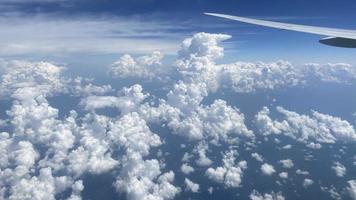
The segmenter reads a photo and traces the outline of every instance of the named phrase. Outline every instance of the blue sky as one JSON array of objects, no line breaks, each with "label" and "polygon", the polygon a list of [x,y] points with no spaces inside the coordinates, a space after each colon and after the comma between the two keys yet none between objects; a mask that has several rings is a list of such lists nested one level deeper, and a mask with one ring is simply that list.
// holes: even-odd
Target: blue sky
[{"label": "blue sky", "polygon": [[226,51],[226,59],[250,61],[258,60],[269,61],[284,59],[297,63],[310,62],[341,62],[356,63],[353,49],[333,48],[317,43],[321,36],[277,30],[245,24],[203,15],[202,12],[213,12],[310,25],[352,29],[356,29],[355,18],[356,1],[293,1],[275,0],[271,1],[253,0],[229,0],[217,1],[209,0],[205,1],[199,0],[190,1],[186,0],[171,1],[157,0],[136,0],[132,1],[124,0],[92,0],[88,1],[78,0],[73,1],[61,0],[33,0],[27,1],[21,0],[9,1],[5,0],[0,3],[2,27],[0,53],[2,57],[29,58],[58,58],[63,61],[63,57],[79,57],[87,55],[102,57],[110,55],[114,58],[118,54],[128,53],[143,54],[156,50],[160,50],[169,54],[174,54],[179,47],[181,40],[197,32],[226,33],[234,37],[225,43]]}]

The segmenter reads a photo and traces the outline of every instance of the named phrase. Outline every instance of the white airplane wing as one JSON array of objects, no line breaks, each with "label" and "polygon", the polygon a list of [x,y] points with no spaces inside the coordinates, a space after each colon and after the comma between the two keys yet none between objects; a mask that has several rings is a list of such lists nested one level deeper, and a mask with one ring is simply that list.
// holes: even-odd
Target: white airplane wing
[{"label": "white airplane wing", "polygon": [[354,30],[340,29],[333,28],[319,27],[303,25],[300,25],[285,23],[268,21],[248,18],[236,16],[222,14],[212,13],[205,13],[203,14],[219,17],[233,20],[252,24],[264,26],[274,28],[288,30],[296,31],[314,34],[327,36],[335,38],[343,38],[347,39],[356,40],[356,31]]}]

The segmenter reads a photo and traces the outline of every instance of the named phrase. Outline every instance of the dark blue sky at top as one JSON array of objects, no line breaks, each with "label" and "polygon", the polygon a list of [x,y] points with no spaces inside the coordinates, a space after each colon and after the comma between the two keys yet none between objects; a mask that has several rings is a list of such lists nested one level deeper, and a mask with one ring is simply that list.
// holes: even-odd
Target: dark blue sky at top
[{"label": "dark blue sky at top", "polygon": [[[86,16],[93,17],[103,15],[110,15],[122,17],[133,17],[150,20],[158,19],[173,24],[184,22],[189,33],[204,31],[204,32],[227,33],[234,37],[227,46],[231,51],[227,53],[227,59],[238,55],[246,60],[265,60],[286,59],[294,61],[339,62],[356,63],[354,58],[355,50],[330,47],[319,44],[318,40],[324,36],[321,36],[277,30],[245,24],[203,15],[202,12],[213,12],[252,17],[302,24],[320,26],[351,29],[356,29],[356,1],[346,0],[315,0],[311,1],[303,0],[219,0],[177,0],[173,1],[165,0],[76,0],[72,1],[62,0],[32,0],[28,1],[22,0],[3,1],[0,5],[3,14],[9,12],[14,12],[26,15],[45,14],[51,14],[57,17],[69,18],[75,16]],[[216,25],[229,25],[227,27]],[[252,34],[240,34],[242,33],[254,33]],[[182,31],[173,29],[172,31]]]},{"label": "dark blue sky at top", "polygon": [[193,15],[208,11],[211,12],[220,12],[250,16],[313,16],[320,16],[350,18],[355,17],[356,2],[349,0],[342,1],[334,0],[315,0],[311,1],[293,0],[286,1],[284,0],[273,0],[269,1],[261,0],[221,0],[217,1],[213,0],[177,0],[173,1],[161,0],[83,0],[65,1],[65,0],[23,1],[18,0],[16,1],[4,1],[3,5],[8,5],[7,8],[30,13],[47,12],[54,12],[66,14],[100,14],[107,13],[117,15],[148,14],[157,13],[172,13],[184,15]]}]

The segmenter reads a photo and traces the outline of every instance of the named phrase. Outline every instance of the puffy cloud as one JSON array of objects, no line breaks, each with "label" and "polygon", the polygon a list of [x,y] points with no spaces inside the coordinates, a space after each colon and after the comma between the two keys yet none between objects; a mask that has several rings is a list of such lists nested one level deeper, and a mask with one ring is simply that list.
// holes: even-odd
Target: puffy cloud
[{"label": "puffy cloud", "polygon": [[199,192],[199,188],[200,188],[199,184],[193,182],[187,178],[185,178],[185,182],[184,180],[186,187],[187,190],[192,192],[195,193]]},{"label": "puffy cloud", "polygon": [[[272,90],[277,88],[297,86],[298,85],[312,84],[314,80],[326,82],[349,82],[356,79],[356,68],[346,63],[322,64],[309,63],[301,66],[296,66],[286,61],[281,60],[276,62],[267,63],[259,62],[253,63],[239,62],[219,65],[215,63],[216,59],[223,57],[224,53],[224,49],[218,44],[221,42],[230,38],[232,36],[221,34],[198,33],[184,40],[178,53],[178,59],[176,63],[178,71],[182,76],[184,82],[193,86],[203,85],[199,87],[207,91],[215,91],[222,85],[230,87],[237,92],[249,93],[258,90]],[[119,76],[147,77],[149,78],[159,74],[156,69],[160,64],[161,57],[158,52],[154,52],[151,56],[146,56],[140,57],[136,60],[127,54],[112,66],[111,71]]]},{"label": "puffy cloud", "polygon": [[254,136],[253,132],[247,128],[244,122],[245,120],[244,116],[237,108],[229,106],[224,100],[217,100],[208,106],[198,106],[195,111],[187,115],[182,113],[181,110],[166,104],[166,102],[162,102],[157,108],[148,107],[148,106],[141,107],[140,112],[150,121],[157,122],[161,121],[166,122],[169,127],[177,134],[182,135],[191,140],[195,141],[206,140],[212,143],[217,144],[221,142],[233,141],[234,138],[241,137],[249,138]]},{"label": "puffy cloud", "polygon": [[299,114],[295,112],[289,111],[281,107],[277,107],[277,111],[282,114],[282,121],[274,120],[269,117],[270,112],[268,108],[264,107],[255,117],[255,122],[258,127],[260,132],[265,135],[274,134],[283,134],[293,138],[301,142],[308,143],[312,142],[329,143],[334,143],[339,140],[348,141],[356,141],[356,133],[354,127],[348,122],[339,118],[313,111],[311,116],[303,115]]},{"label": "puffy cloud", "polygon": [[296,174],[303,175],[309,175],[309,172],[307,171],[305,171],[298,169],[296,170]]},{"label": "puffy cloud", "polygon": [[288,177],[288,173],[286,172],[281,172],[280,174],[279,172],[279,177],[283,179],[287,179]]},{"label": "puffy cloud", "polygon": [[35,149],[33,147],[32,143],[31,143],[27,141],[21,141],[17,143],[16,147],[13,147],[15,148],[10,151],[11,159],[13,159],[15,164],[19,166],[25,166],[26,168],[30,168],[34,166],[35,163],[39,156],[39,155]]},{"label": "puffy cloud", "polygon": [[302,78],[303,76],[302,71],[298,67],[294,66],[288,62],[284,61],[277,61],[279,62],[267,63],[250,63],[238,62],[236,63],[223,65],[222,74],[222,80],[224,80],[226,85],[230,86],[234,91],[246,93],[255,91],[260,89],[265,90],[271,90],[282,87],[289,87],[301,84],[305,82]]},{"label": "puffy cloud", "polygon": [[262,155],[259,154],[255,152],[256,153],[251,153],[251,157],[260,162],[263,162],[263,158]]},{"label": "puffy cloud", "polygon": [[215,91],[219,86],[219,78],[221,67],[215,64],[215,60],[222,57],[224,55],[223,48],[219,46],[219,43],[230,38],[232,36],[221,34],[198,33],[189,38],[185,39],[182,44],[181,49],[178,53],[178,58],[177,63],[178,71],[182,74],[184,82],[191,83],[201,83],[205,84],[205,89],[211,91]]},{"label": "puffy cloud", "polygon": [[250,199],[253,200],[283,200],[285,199],[283,195],[279,192],[278,193],[272,192],[269,194],[270,193],[261,194],[257,191],[255,190],[254,189],[250,195]]},{"label": "puffy cloud", "polygon": [[321,64],[306,64],[302,66],[295,66],[286,61],[280,61],[269,63],[260,62],[254,63],[237,62],[237,63],[217,65],[214,61],[223,56],[223,49],[218,46],[219,42],[230,38],[231,36],[215,34],[198,33],[191,38],[186,39],[183,43],[181,51],[179,53],[179,58],[177,63],[178,69],[181,73],[186,81],[204,83],[206,84],[209,90],[214,91],[221,85],[225,85],[232,88],[235,92],[253,92],[257,90],[271,90],[283,87],[290,87],[298,85],[303,85],[308,83],[315,79],[327,82],[342,82],[356,80],[356,69],[348,64],[341,63],[320,65]]},{"label": "puffy cloud", "polygon": [[286,61],[280,61],[269,63],[258,62],[256,63],[250,63],[240,62],[222,65],[221,76],[224,84],[230,87],[235,91],[245,93],[254,92],[257,90],[271,90],[286,87],[291,87],[299,85],[313,84],[313,81],[318,80],[324,82],[331,82],[344,83],[350,82],[356,79],[356,68],[348,64],[343,63],[327,64],[315,64],[311,63],[300,66],[296,66]]},{"label": "puffy cloud", "polygon": [[178,54],[180,55],[178,56],[182,58],[201,57],[205,57],[205,56],[212,60],[222,57],[224,55],[223,52],[224,49],[222,47],[218,46],[219,42],[226,40],[231,38],[231,36],[223,34],[213,34],[201,32],[196,34],[192,37],[186,39],[182,42],[181,49]]},{"label": "puffy cloud", "polygon": [[307,75],[315,77],[320,80],[326,82],[347,83],[353,80],[355,80],[356,76],[356,67],[355,69],[352,65],[345,63],[333,63],[335,64],[330,63],[326,64],[308,63],[309,64],[305,64],[305,65],[307,69]]},{"label": "puffy cloud", "polygon": [[167,100],[170,105],[180,109],[183,113],[188,114],[189,114],[195,111],[199,106],[204,97],[208,96],[208,92],[205,84],[203,83],[187,83],[180,81],[178,83],[174,85],[172,90],[167,94]]},{"label": "puffy cloud", "polygon": [[14,185],[11,189],[9,199],[34,199],[38,200],[43,199],[55,199],[54,193],[55,189],[55,181],[50,168],[44,168],[40,170],[40,173],[38,177],[35,176],[28,179],[22,179]]},{"label": "puffy cloud", "polygon": [[322,145],[318,143],[311,142],[306,145],[306,146],[312,149],[319,149],[323,146]]},{"label": "puffy cloud", "polygon": [[[219,87],[217,75],[220,68],[215,64],[215,60],[223,56],[223,48],[218,46],[219,42],[227,39],[231,36],[216,34],[199,33],[183,41],[176,65],[183,79],[177,82],[167,94],[167,101],[161,100],[156,108],[146,105],[141,107],[139,112],[149,121],[159,123],[163,122],[177,134],[182,135],[193,141],[207,141],[214,144],[233,141],[240,137],[252,137],[255,135],[244,125],[244,115],[236,108],[229,106],[224,100],[216,100],[212,105],[202,105],[201,102],[211,91],[215,91]],[[198,151],[200,158],[205,158],[205,151]],[[206,161],[205,165],[209,163],[208,159],[204,159]]]},{"label": "puffy cloud", "polygon": [[188,163],[183,163],[181,167],[181,171],[185,174],[187,175],[193,172],[194,172],[194,168],[187,164]]},{"label": "puffy cloud", "polygon": [[241,183],[243,174],[243,169],[244,171],[247,167],[247,162],[245,161],[241,161],[238,163],[235,162],[237,154],[237,152],[232,150],[230,151],[225,153],[224,157],[223,158],[223,166],[215,168],[208,168],[205,173],[208,178],[214,181],[219,183],[223,183],[226,187],[239,187]]},{"label": "puffy cloud", "polygon": [[204,132],[208,135],[207,137],[212,139],[213,142],[219,142],[219,140],[227,140],[230,134],[235,134],[250,137],[254,136],[252,132],[248,129],[244,123],[244,115],[236,108],[228,106],[226,102],[222,100],[215,100],[214,103],[207,107],[198,110],[199,117],[203,122],[203,126]]},{"label": "puffy cloud", "polygon": [[217,100],[209,106],[202,106],[197,109],[197,111],[190,116],[184,119],[178,124],[169,124],[177,133],[186,135],[189,139],[198,140],[205,138],[209,140],[214,143],[218,143],[221,141],[228,141],[229,138],[238,136],[253,137],[252,131],[248,130],[244,122],[244,115],[236,108],[227,105],[225,101],[221,100]]},{"label": "puffy cloud", "polygon": [[198,154],[199,158],[196,160],[196,164],[200,166],[208,166],[212,164],[214,162],[206,155],[207,153],[207,151],[209,148],[208,144],[204,143],[205,142],[200,142],[199,144],[195,146],[194,151],[194,153]]},{"label": "puffy cloud", "polygon": [[[59,92],[70,92],[76,95],[83,95],[83,104],[90,110],[112,105],[106,102],[105,96],[95,96],[91,94],[100,94],[109,91],[111,87],[98,87],[88,84],[83,84],[81,79],[64,80],[61,74],[62,69],[49,63],[21,63],[15,63],[14,72],[5,67],[5,72],[0,79],[4,86],[0,90],[13,94],[12,97],[18,99],[7,112],[9,125],[13,126],[13,133],[1,133],[0,147],[2,147],[0,164],[1,168],[0,179],[3,183],[1,193],[4,198],[17,199],[29,198],[34,199],[54,199],[57,194],[72,188],[70,199],[80,199],[80,193],[83,189],[82,181],[74,181],[84,173],[102,174],[120,166],[122,166],[116,182],[117,190],[126,192],[129,199],[172,199],[180,190],[172,184],[174,177],[174,172],[162,174],[158,160],[145,160],[144,157],[148,155],[151,147],[158,147],[161,143],[160,137],[151,132],[145,122],[137,113],[133,112],[148,95],[143,93],[141,85],[135,85],[129,88],[123,88],[113,102],[120,102],[114,105],[120,109],[122,116],[115,118],[98,115],[94,112],[90,112],[79,118],[75,111],[71,111],[67,117],[59,119],[59,110],[50,105],[46,97]],[[113,151],[118,148],[126,150],[123,155],[112,155]],[[40,173],[36,172],[37,168],[41,169]],[[36,152],[39,148],[41,153]],[[152,169],[147,171],[142,169]]]},{"label": "puffy cloud", "polygon": [[308,187],[314,183],[314,181],[310,179],[306,178],[305,178],[303,182],[303,187],[307,188]]},{"label": "puffy cloud", "polygon": [[209,194],[212,194],[214,192],[214,188],[213,187],[209,187],[208,190]]},{"label": "puffy cloud", "polygon": [[338,177],[343,177],[346,173],[346,167],[340,163],[339,162],[335,162],[334,165],[333,167],[332,165],[332,168],[335,172]]},{"label": "puffy cloud", "polygon": [[92,84],[90,79],[85,79],[81,77],[71,78],[64,78],[63,73],[66,69],[65,67],[56,65],[48,62],[31,62],[17,60],[13,61],[3,61],[0,65],[1,78],[0,93],[2,97],[10,96],[13,98],[23,101],[33,99],[41,95],[47,96],[51,96],[57,93],[69,93],[76,96],[98,94],[103,94],[112,91],[112,89],[110,85],[97,86]]},{"label": "puffy cloud", "polygon": [[21,137],[29,140],[33,143],[38,144],[42,144],[54,150],[61,151],[65,151],[73,146],[74,142],[74,137],[72,132],[76,125],[74,121],[75,116],[70,116],[63,122],[60,120],[58,120],[58,109],[51,107],[47,101],[42,95],[36,98],[24,103],[16,101],[13,105],[11,109],[7,113],[10,118],[10,123],[15,127],[14,132],[14,136]]},{"label": "puffy cloud", "polygon": [[[108,137],[112,140],[114,144],[127,151],[122,160],[122,170],[120,176],[118,176],[115,184],[118,191],[125,192],[127,193],[129,199],[172,199],[180,190],[172,184],[174,177],[174,173],[170,172],[161,175],[161,167],[157,159],[145,160],[143,157],[148,155],[151,147],[156,147],[160,145],[161,141],[159,136],[151,132],[143,119],[141,119],[137,113],[133,112],[124,116],[115,122],[108,133]],[[157,179],[157,182],[153,182]]]},{"label": "puffy cloud", "polygon": [[117,97],[111,96],[89,96],[81,101],[81,104],[84,105],[85,109],[88,110],[93,110],[108,107],[121,107],[121,105],[125,103],[120,101],[121,99]]},{"label": "puffy cloud", "polygon": [[81,105],[83,105],[86,110],[92,110],[109,107],[114,107],[118,108],[121,112],[126,113],[136,109],[140,104],[148,95],[149,94],[145,94],[141,91],[143,90],[141,85],[136,84],[128,88],[125,87],[119,92],[118,97],[112,96],[89,96],[81,100]]},{"label": "puffy cloud", "polygon": [[352,200],[356,200],[356,180],[350,180],[349,179],[348,184],[347,190]]},{"label": "puffy cloud", "polygon": [[77,96],[81,96],[98,95],[102,95],[106,93],[111,92],[113,91],[113,87],[112,89],[111,85],[100,85],[100,86],[92,84],[92,80],[90,79],[86,79],[82,77],[77,77],[71,80],[70,81],[71,87],[69,88],[71,93],[72,93]]},{"label": "puffy cloud", "polygon": [[[180,189],[172,185],[174,178],[174,173],[170,172],[163,174],[159,176],[161,173],[159,163],[157,160],[143,160],[139,154],[135,153],[131,153],[124,158],[124,163],[123,170],[121,174],[118,178],[115,184],[116,188],[120,191],[127,193],[128,199],[136,200],[137,199],[173,199],[176,194],[180,192]],[[157,183],[153,182],[157,178]]]},{"label": "puffy cloud", "polygon": [[0,88],[0,92],[1,96],[11,96],[16,99],[23,100],[32,99],[40,95],[50,95],[54,93],[62,90],[64,84],[61,75],[64,69],[63,67],[59,67],[53,64],[46,62],[36,62],[14,61],[6,62],[1,66],[3,73],[0,79],[1,83]]},{"label": "puffy cloud", "polygon": [[139,117],[141,116],[134,112],[126,115],[110,124],[110,128],[108,133],[108,137],[114,144],[124,148],[129,152],[136,152],[140,153],[140,155],[144,156],[148,155],[149,151],[151,147],[156,147],[160,145],[161,141],[159,136],[151,132],[145,121]]},{"label": "puffy cloud", "polygon": [[80,194],[84,188],[83,183],[81,180],[79,180],[75,182],[72,186],[72,193],[70,197],[69,196],[68,200],[80,200],[82,199],[80,195]]},{"label": "puffy cloud", "polygon": [[261,170],[264,175],[268,175],[269,176],[276,172],[273,166],[269,164],[265,163],[261,166]]},{"label": "puffy cloud", "polygon": [[150,79],[154,78],[157,73],[158,75],[161,65],[161,61],[163,57],[163,56],[160,52],[156,51],[151,54],[152,55],[138,57],[137,59],[132,58],[130,55],[126,54],[122,56],[119,60],[112,64],[108,72],[111,76],[118,78],[145,78]]},{"label": "puffy cloud", "polygon": [[332,199],[342,199],[342,197],[339,193],[337,189],[336,190],[335,186],[331,185],[330,187],[322,186],[320,187],[323,192],[325,192],[329,193]]},{"label": "puffy cloud", "polygon": [[282,164],[284,168],[292,168],[294,165],[293,161],[290,159],[284,159],[286,160],[281,160],[278,162]]},{"label": "puffy cloud", "polygon": [[[2,183],[3,198],[16,199],[54,199],[56,194],[62,192],[72,184],[72,176],[62,164],[66,160],[69,150],[74,147],[75,137],[77,126],[75,119],[76,115],[74,111],[67,117],[62,120],[58,120],[58,110],[50,106],[45,97],[58,89],[51,83],[52,77],[55,86],[55,80],[61,79],[55,75],[48,75],[47,73],[58,73],[55,66],[43,64],[45,66],[34,64],[28,64],[26,70],[22,69],[13,74],[7,73],[3,76],[9,84],[9,90],[15,90],[15,94],[20,91],[26,91],[27,87],[27,82],[33,84],[33,88],[37,88],[36,84],[39,84],[37,93],[12,96],[19,100],[13,101],[12,108],[6,112],[9,118],[9,123],[12,127],[12,134],[1,132],[0,142],[2,149],[0,153],[2,158],[0,164],[1,168],[0,179]],[[39,69],[36,76],[27,73],[32,70],[31,68]],[[57,172],[62,169],[61,173]],[[46,68],[47,65],[47,70],[41,68]],[[42,83],[39,81],[43,79]]]}]

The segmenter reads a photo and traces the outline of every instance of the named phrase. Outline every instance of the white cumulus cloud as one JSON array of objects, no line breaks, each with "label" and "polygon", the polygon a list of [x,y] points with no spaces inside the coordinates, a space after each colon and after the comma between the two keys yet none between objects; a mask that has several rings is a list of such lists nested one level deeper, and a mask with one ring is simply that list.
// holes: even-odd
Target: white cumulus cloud
[{"label": "white cumulus cloud", "polygon": [[269,163],[265,163],[261,166],[261,170],[264,175],[268,175],[269,176],[276,172],[276,171],[273,166],[274,165],[267,164]]},{"label": "white cumulus cloud", "polygon": [[346,141],[356,141],[356,133],[354,127],[348,122],[340,118],[320,113],[316,111],[313,111],[311,116],[299,114],[295,112],[287,110],[281,107],[277,107],[277,111],[283,116],[281,121],[273,120],[270,116],[270,112],[268,108],[264,107],[255,117],[255,121],[261,133],[265,135],[274,134],[283,134],[295,139],[301,142],[308,143],[314,142],[325,143],[334,143],[339,140]]},{"label": "white cumulus cloud", "polygon": [[255,190],[254,189],[250,195],[250,199],[253,200],[283,200],[285,199],[283,195],[282,196],[281,192],[275,193],[276,192],[266,193],[262,194]]},{"label": "white cumulus cloud", "polygon": [[247,162],[245,161],[241,161],[237,164],[235,160],[236,160],[237,152],[232,150],[230,151],[225,153],[223,160],[223,166],[215,168],[208,168],[205,173],[208,178],[214,181],[219,183],[223,183],[226,187],[240,187],[240,185],[242,181],[243,172],[247,167]]},{"label": "white cumulus cloud", "polygon": [[200,188],[199,184],[193,182],[187,178],[185,178],[185,182],[184,180],[186,187],[187,190],[192,192],[195,193],[199,192],[199,188]]},{"label": "white cumulus cloud", "polygon": [[332,167],[332,168],[335,172],[338,177],[342,177],[345,176],[346,172],[346,167],[340,163],[339,162],[335,162],[333,166]]}]

